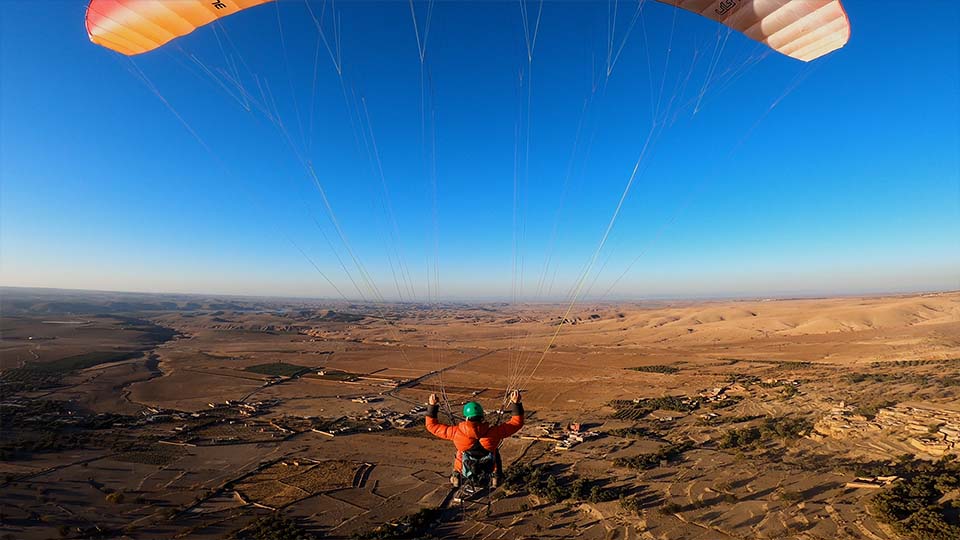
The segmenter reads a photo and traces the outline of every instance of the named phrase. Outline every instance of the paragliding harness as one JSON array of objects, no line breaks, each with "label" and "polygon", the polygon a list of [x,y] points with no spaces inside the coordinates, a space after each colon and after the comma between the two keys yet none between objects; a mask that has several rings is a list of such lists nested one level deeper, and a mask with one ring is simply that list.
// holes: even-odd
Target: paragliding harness
[{"label": "paragliding harness", "polygon": [[495,453],[487,450],[477,441],[472,448],[462,453],[461,460],[462,460],[461,479],[464,483],[484,487],[488,486],[495,469]]},{"label": "paragliding harness", "polygon": [[491,503],[491,480],[495,472],[496,462],[496,451],[490,451],[484,448],[477,439],[472,447],[461,454],[460,482],[454,500],[461,504],[461,512],[465,512],[465,504],[485,505],[489,515]]}]

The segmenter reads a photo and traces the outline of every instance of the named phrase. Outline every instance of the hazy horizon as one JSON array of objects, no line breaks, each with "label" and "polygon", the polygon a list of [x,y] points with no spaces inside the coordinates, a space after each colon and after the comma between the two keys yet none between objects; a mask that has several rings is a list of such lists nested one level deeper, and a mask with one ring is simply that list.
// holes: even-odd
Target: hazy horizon
[{"label": "hazy horizon", "polygon": [[[581,298],[578,304],[606,304],[613,305],[640,302],[695,302],[813,299],[871,297],[879,298],[899,296],[951,294],[960,292],[960,288],[932,289],[920,289],[908,290],[810,291],[787,291],[775,292],[768,295],[741,294],[693,295],[655,295],[631,297],[609,297],[602,299]],[[169,297],[224,298],[273,301],[340,302],[376,304],[380,302],[358,298],[342,298],[295,295],[244,294],[240,293],[129,290],[60,288],[56,287],[25,287],[0,284],[0,307],[3,301],[2,294],[3,290],[20,291],[35,291],[39,294],[48,294],[52,296],[58,294],[91,294]],[[515,300],[508,297],[446,297],[429,302],[462,304],[467,305],[478,304],[566,305],[570,298],[519,298]],[[427,301],[384,299],[384,304],[425,304]]]}]

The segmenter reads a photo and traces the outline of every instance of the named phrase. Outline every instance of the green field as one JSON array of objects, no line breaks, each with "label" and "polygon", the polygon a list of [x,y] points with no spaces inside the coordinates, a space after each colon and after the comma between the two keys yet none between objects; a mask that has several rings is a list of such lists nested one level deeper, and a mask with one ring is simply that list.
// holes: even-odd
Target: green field
[{"label": "green field", "polygon": [[279,362],[272,363],[260,364],[246,367],[245,371],[274,376],[281,376],[290,377],[302,374],[312,370],[313,368],[298,365]]},{"label": "green field", "polygon": [[102,352],[91,352],[67,357],[52,361],[44,362],[33,362],[28,365],[30,369],[42,372],[51,373],[67,373],[78,370],[84,369],[105,363],[127,360],[139,357],[143,355],[143,351],[106,351]]}]

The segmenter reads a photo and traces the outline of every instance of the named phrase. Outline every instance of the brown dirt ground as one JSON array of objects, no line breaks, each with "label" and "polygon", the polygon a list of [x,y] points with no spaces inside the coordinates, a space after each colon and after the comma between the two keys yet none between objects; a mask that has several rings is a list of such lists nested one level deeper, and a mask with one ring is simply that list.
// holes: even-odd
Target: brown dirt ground
[{"label": "brown dirt ground", "polygon": [[[151,351],[159,360],[158,372],[150,372],[142,359],[72,374],[64,387],[35,396],[70,401],[91,411],[137,414],[147,406],[191,412],[225,400],[281,400],[266,418],[284,415],[339,417],[378,407],[405,412],[434,392],[446,389],[455,410],[467,399],[479,399],[490,412],[500,407],[506,386],[523,388],[529,423],[579,421],[602,433],[636,424],[662,434],[635,440],[607,435],[560,453],[546,443],[510,438],[502,448],[504,459],[555,467],[561,479],[575,476],[626,488],[640,499],[640,513],[627,512],[617,503],[551,503],[527,494],[499,490],[488,517],[479,509],[451,506],[439,533],[449,538],[795,538],[895,538],[864,510],[871,491],[844,488],[852,473],[824,463],[841,459],[882,459],[906,448],[902,440],[813,440],[804,438],[747,452],[720,449],[715,441],[734,424],[703,425],[701,409],[664,422],[647,417],[634,422],[613,419],[610,400],[685,395],[728,384],[731,375],[799,381],[797,393],[751,383],[729,391],[743,400],[718,412],[723,418],[749,415],[818,417],[841,402],[866,405],[883,399],[939,404],[957,401],[960,388],[938,384],[936,378],[960,374],[952,358],[960,358],[960,292],[931,295],[579,307],[548,348],[562,309],[554,305],[485,306],[394,311],[392,324],[372,317],[353,324],[303,320],[278,312],[160,313],[150,319],[185,334]],[[55,537],[57,526],[95,524],[131,531],[136,538],[219,538],[265,511],[233,499],[233,491],[298,517],[329,536],[341,538],[448,500],[452,446],[415,429],[329,437],[308,431],[278,440],[216,446],[183,447],[159,460],[113,456],[110,449],[38,454],[28,461],[4,462],[3,519],[0,532],[18,538]],[[3,367],[18,366],[34,345],[17,338],[49,331],[58,337],[33,350],[50,359],[109,346],[127,346],[129,338],[107,324],[92,330],[22,318],[4,321]],[[301,378],[264,386],[268,377],[242,370],[251,365],[276,362],[335,369],[414,382],[395,390],[370,380],[353,383]],[[644,453],[684,438],[699,444],[680,459],[644,472],[614,466],[613,459]],[[263,463],[300,458],[340,465],[289,482],[272,467],[257,473]],[[363,484],[354,485],[352,476],[358,463],[374,464]],[[675,366],[677,373],[637,372],[625,368],[658,365]],[[851,383],[849,377],[858,373],[885,374],[889,380]],[[157,425],[142,431],[163,439],[173,425]],[[359,405],[349,397],[379,395],[381,402]],[[109,489],[126,493],[123,503],[106,502]],[[667,502],[681,506],[675,514],[658,511]],[[800,502],[784,500],[786,492],[803,494]],[[915,365],[896,364],[905,360],[931,361]]]}]

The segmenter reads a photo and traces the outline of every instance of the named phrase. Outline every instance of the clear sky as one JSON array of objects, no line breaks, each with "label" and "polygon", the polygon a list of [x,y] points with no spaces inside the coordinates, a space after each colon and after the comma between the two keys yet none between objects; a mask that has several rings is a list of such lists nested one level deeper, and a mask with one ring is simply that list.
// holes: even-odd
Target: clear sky
[{"label": "clear sky", "polygon": [[[515,2],[436,2],[427,26],[428,3],[416,3],[416,33],[408,2],[337,2],[335,18],[328,3],[310,2],[331,47],[328,51],[303,0],[252,8],[132,60],[88,42],[83,23],[86,1],[6,1],[0,11],[0,285],[264,295],[428,299],[428,290],[445,298],[563,299],[589,266],[581,298],[815,294],[960,289],[960,5],[952,0],[902,1],[846,0],[854,34],[847,47],[808,65],[783,57],[706,19],[657,3],[647,2],[631,28],[636,2],[590,2],[528,3],[526,39],[522,4]],[[637,176],[603,249],[589,265],[634,167],[641,157]],[[324,188],[343,238],[325,208],[318,185]],[[423,64],[417,48],[426,33]]]}]

